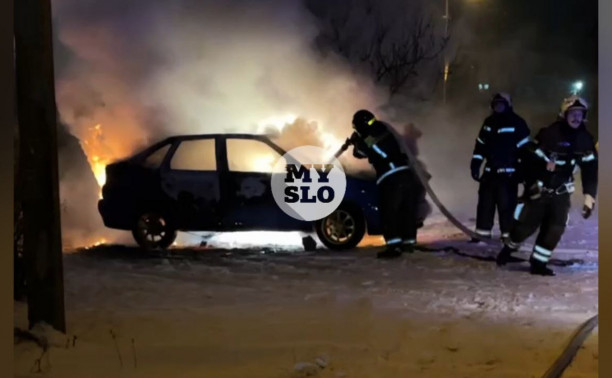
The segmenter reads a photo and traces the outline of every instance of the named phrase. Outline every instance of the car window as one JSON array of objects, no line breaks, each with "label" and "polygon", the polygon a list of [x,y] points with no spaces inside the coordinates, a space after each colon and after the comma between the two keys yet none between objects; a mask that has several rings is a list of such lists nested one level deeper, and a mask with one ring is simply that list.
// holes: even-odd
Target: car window
[{"label": "car window", "polygon": [[148,156],[143,162],[143,166],[150,168],[156,169],[160,167],[172,144],[166,144],[155,151]]},{"label": "car window", "polygon": [[186,140],[181,142],[174,154],[171,161],[171,169],[176,170],[205,171],[216,171],[217,167],[216,161],[215,142],[215,138],[208,138],[210,139]]},{"label": "car window", "polygon": [[274,170],[275,165],[279,159],[283,159],[281,155],[269,145],[261,141],[249,139],[241,139],[231,138],[227,140],[227,152],[228,166],[230,171],[239,172],[253,172],[264,173],[281,172],[285,168]]}]

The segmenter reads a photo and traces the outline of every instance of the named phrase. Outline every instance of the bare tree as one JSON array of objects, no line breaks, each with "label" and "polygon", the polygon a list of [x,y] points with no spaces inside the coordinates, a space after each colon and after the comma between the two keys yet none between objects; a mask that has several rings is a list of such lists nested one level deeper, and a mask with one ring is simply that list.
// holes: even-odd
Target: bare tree
[{"label": "bare tree", "polygon": [[408,4],[392,0],[377,1],[371,0],[333,0],[329,1],[317,0],[306,0],[307,7],[320,21],[321,32],[317,39],[318,46],[324,51],[332,51],[344,57],[353,63],[365,66],[376,82],[387,85],[391,94],[395,94],[403,90],[406,86],[420,75],[423,64],[437,64],[436,59],[447,45],[448,39],[437,32],[431,16],[426,15],[420,0]]}]

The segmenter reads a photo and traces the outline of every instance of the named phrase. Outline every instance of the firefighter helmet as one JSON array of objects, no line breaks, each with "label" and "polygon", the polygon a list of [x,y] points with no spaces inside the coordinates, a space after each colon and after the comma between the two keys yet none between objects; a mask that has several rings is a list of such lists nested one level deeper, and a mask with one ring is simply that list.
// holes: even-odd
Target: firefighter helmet
[{"label": "firefighter helmet", "polygon": [[367,110],[363,109],[358,111],[354,114],[352,124],[353,122],[354,128],[358,131],[365,130],[369,126],[373,124],[376,120],[374,114]]},{"label": "firefighter helmet", "polygon": [[560,111],[559,115],[563,118],[565,118],[568,111],[574,109],[578,109],[582,110],[585,118],[586,118],[586,114],[588,109],[588,105],[586,101],[582,98],[573,94],[571,97],[565,98],[562,102]]},{"label": "firefighter helmet", "polygon": [[505,102],[507,106],[511,108],[512,107],[512,103],[511,96],[507,93],[503,92],[499,92],[495,94],[494,94],[491,100],[491,108],[493,108],[495,103],[498,102]]}]

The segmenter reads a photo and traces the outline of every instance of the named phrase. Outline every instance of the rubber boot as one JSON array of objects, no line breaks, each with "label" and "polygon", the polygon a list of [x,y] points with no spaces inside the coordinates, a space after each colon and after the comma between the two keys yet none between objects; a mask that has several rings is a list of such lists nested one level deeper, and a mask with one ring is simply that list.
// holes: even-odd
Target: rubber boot
[{"label": "rubber boot", "polygon": [[510,233],[506,232],[503,232],[500,237],[501,242],[504,243],[505,243],[510,240]]},{"label": "rubber boot", "polygon": [[534,259],[530,259],[531,268],[530,269],[530,273],[534,275],[549,276],[555,276],[555,273],[551,269],[546,266],[546,263]]},{"label": "rubber boot", "polygon": [[399,245],[394,245],[392,246],[388,246],[384,251],[378,252],[377,257],[378,258],[382,259],[389,258],[396,258],[401,256],[402,254],[402,247]]},{"label": "rubber boot", "polygon": [[401,247],[402,252],[407,253],[414,253],[415,248],[415,244],[411,243],[403,243]]},{"label": "rubber boot", "polygon": [[312,236],[307,236],[302,238],[302,243],[305,251],[315,251],[317,246],[316,247],[316,242]]},{"label": "rubber boot", "polygon": [[511,254],[517,250],[509,247],[510,246],[504,245],[504,246],[498,255],[496,259],[496,263],[498,266],[502,266],[507,264],[507,263],[515,260]]},{"label": "rubber boot", "polygon": [[471,238],[470,243],[478,243],[483,242],[486,240],[490,240],[493,238],[489,235],[485,236],[486,235],[479,235],[477,239],[476,237]]}]

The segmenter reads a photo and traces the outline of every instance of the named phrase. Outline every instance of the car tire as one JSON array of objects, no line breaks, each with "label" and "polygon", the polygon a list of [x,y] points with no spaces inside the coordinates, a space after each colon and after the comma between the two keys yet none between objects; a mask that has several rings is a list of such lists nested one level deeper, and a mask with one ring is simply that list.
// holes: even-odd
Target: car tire
[{"label": "car tire", "polygon": [[353,248],[359,244],[365,234],[366,229],[365,222],[362,212],[358,207],[345,204],[341,204],[333,213],[315,223],[316,232],[321,242],[328,248],[334,250],[344,250]]},{"label": "car tire", "polygon": [[177,235],[177,231],[170,219],[158,212],[144,212],[137,220],[132,230],[132,234],[135,240],[140,247],[146,250],[164,250],[171,246],[176,239]]}]

